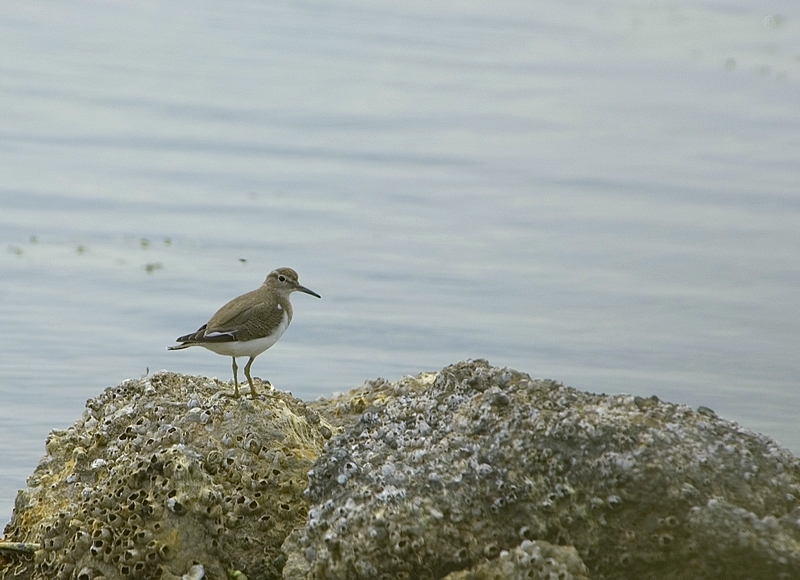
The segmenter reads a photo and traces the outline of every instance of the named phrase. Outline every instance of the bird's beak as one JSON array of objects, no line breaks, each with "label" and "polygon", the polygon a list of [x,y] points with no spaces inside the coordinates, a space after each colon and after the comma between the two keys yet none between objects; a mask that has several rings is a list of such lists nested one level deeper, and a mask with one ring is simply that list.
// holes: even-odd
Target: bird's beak
[{"label": "bird's beak", "polygon": [[295,286],[294,290],[309,294],[318,298],[321,298],[321,296],[315,292],[305,287],[298,284],[298,285]]}]

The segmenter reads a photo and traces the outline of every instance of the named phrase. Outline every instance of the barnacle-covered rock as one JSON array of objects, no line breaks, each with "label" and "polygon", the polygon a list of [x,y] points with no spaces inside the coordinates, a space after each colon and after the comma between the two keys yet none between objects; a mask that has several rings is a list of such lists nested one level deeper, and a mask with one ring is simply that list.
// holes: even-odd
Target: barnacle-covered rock
[{"label": "barnacle-covered rock", "polygon": [[544,569],[524,568],[526,556],[549,547],[574,548],[569,566],[545,577],[581,577],[581,559],[592,579],[800,579],[800,461],[767,437],[749,432],[709,411],[625,395],[607,396],[580,392],[553,381],[533,380],[527,375],[475,359],[393,383],[378,380],[340,396],[309,405],[345,431],[331,439],[310,474],[306,495],[312,503],[306,525],[286,538],[285,579],[443,578],[456,571],[454,578],[495,578],[498,571],[512,568],[528,579]]},{"label": "barnacle-covered rock", "polygon": [[520,545],[509,551],[501,551],[497,558],[481,562],[473,568],[449,574],[444,580],[588,580],[586,567],[572,546],[555,546],[543,541],[533,542],[525,539]]},{"label": "barnacle-covered rock", "polygon": [[0,578],[73,578],[80,580],[127,578],[202,578],[224,580],[234,571],[252,578],[280,578],[284,560],[279,547],[288,533],[306,520],[307,502],[303,496],[309,470],[334,427],[289,394],[261,385],[259,399],[231,398],[229,386],[212,379],[163,372],[146,379],[126,381],[89,401],[81,419],[68,429],[52,432],[47,442],[47,454],[17,497],[13,518],[4,531],[8,541],[37,543],[42,547],[33,554],[3,552],[0,556]]},{"label": "barnacle-covered rock", "polygon": [[639,397],[592,395],[476,360],[391,383],[377,379],[347,394],[309,404],[260,384],[260,399],[231,399],[228,386],[206,378],[160,373],[148,379],[126,381],[89,401],[82,419],[68,429],[50,434],[46,455],[17,499],[14,516],[0,545],[0,578],[106,580],[119,578],[208,579],[360,579],[429,578],[453,580],[536,579],[672,580],[683,579],[800,579],[800,461],[770,440],[717,417],[713,412]]}]

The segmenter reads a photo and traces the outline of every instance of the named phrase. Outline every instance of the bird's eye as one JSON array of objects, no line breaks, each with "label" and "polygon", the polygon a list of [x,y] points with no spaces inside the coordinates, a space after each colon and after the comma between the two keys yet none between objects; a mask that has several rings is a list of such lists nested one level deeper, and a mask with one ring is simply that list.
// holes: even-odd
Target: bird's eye
[{"label": "bird's eye", "polygon": [[281,275],[280,274],[278,278],[280,282],[284,282],[286,280],[285,276]]}]

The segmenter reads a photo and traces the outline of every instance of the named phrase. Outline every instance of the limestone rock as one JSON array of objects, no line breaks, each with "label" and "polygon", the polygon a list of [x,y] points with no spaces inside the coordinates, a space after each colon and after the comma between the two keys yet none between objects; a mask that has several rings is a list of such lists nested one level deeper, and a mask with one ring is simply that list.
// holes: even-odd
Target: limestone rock
[{"label": "limestone rock", "polygon": [[283,546],[288,558],[283,577],[292,579],[443,578],[452,572],[467,571],[458,578],[490,578],[489,570],[500,570],[499,555],[509,558],[533,542],[574,548],[593,579],[697,579],[800,578],[800,460],[768,438],[745,430],[710,411],[625,395],[609,396],[586,393],[477,360],[394,382],[373,381],[344,395],[311,405],[345,431],[329,441],[310,474],[307,495],[312,504],[307,523],[289,536]]},{"label": "limestone rock", "polygon": [[280,578],[284,560],[280,547],[286,535],[306,520],[307,502],[303,496],[307,474],[332,428],[301,401],[261,383],[257,400],[229,397],[230,386],[207,378],[160,373],[149,378],[126,381],[89,401],[82,418],[66,430],[52,432],[47,442],[47,454],[17,498],[13,518],[5,530],[7,541],[40,543],[41,547],[32,557],[21,552],[0,554],[0,578],[43,579],[184,578],[222,580],[235,570],[252,579]]}]

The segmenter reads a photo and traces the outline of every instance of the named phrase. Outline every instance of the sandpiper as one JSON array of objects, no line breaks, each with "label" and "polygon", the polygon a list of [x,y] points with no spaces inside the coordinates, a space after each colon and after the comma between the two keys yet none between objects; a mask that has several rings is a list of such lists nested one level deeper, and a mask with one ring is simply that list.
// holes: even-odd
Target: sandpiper
[{"label": "sandpiper", "polygon": [[195,346],[201,346],[215,353],[232,357],[233,361],[232,365],[235,389],[235,397],[239,396],[238,370],[236,356],[248,356],[249,360],[244,369],[251,391],[252,398],[256,398],[256,392],[250,373],[250,367],[257,356],[275,344],[290,324],[292,317],[292,308],[289,298],[292,292],[299,291],[321,298],[319,294],[299,284],[297,272],[290,268],[278,268],[269,273],[264,282],[259,288],[233,299],[218,310],[207,323],[202,326],[195,332],[177,338],[178,345],[168,347],[168,350],[177,350]]}]

